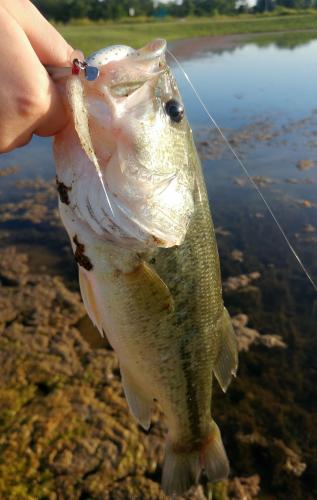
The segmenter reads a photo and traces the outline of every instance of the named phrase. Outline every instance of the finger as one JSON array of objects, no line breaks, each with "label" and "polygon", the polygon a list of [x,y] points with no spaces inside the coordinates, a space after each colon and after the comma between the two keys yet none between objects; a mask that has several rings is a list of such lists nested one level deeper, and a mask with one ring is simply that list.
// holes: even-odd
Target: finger
[{"label": "finger", "polygon": [[34,133],[41,136],[51,136],[56,134],[64,128],[68,124],[69,117],[65,108],[63,102],[57,89],[53,82],[49,78],[48,87],[47,85],[46,106],[43,112],[41,117],[38,121]]},{"label": "finger", "polygon": [[10,14],[24,30],[33,48],[43,65],[61,66],[69,65],[73,49],[58,32],[41,14],[30,1],[26,0],[2,0],[1,4]]},{"label": "finger", "polygon": [[[67,116],[60,98],[54,85],[34,51],[25,33],[15,20],[0,5],[0,30],[1,34],[0,55],[0,72],[1,76],[0,95],[0,151],[6,151],[27,142],[35,130],[44,135],[53,134],[60,130],[67,122]],[[49,121],[47,125],[45,119]]]}]

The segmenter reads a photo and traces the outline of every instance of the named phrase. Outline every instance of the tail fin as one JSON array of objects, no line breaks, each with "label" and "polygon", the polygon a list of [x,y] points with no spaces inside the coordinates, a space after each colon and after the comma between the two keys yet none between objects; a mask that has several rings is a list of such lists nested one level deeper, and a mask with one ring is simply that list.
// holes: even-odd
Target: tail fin
[{"label": "tail fin", "polygon": [[166,449],[165,459],[162,478],[162,488],[167,495],[172,495],[173,493],[180,494],[188,490],[193,484],[197,484],[199,477],[201,468],[199,460],[199,451],[192,452],[188,453],[184,452],[177,452],[173,450],[171,444],[169,443]]},{"label": "tail fin", "polygon": [[174,450],[170,442],[167,446],[162,478],[162,488],[167,495],[171,495],[174,493],[180,494],[185,492],[193,485],[198,483],[201,470],[203,468],[210,482],[216,482],[226,478],[229,473],[229,464],[225,450],[223,445],[219,428],[212,420],[210,433],[197,449],[186,453],[185,451],[179,452]]}]

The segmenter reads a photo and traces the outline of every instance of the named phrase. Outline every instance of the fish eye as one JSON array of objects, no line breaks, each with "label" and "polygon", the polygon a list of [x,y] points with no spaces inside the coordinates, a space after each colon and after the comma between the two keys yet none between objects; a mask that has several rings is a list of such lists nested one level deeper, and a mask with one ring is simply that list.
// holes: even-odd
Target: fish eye
[{"label": "fish eye", "polygon": [[173,121],[177,123],[181,122],[184,116],[184,105],[175,99],[171,99],[165,103],[165,110],[167,114],[171,119]]}]

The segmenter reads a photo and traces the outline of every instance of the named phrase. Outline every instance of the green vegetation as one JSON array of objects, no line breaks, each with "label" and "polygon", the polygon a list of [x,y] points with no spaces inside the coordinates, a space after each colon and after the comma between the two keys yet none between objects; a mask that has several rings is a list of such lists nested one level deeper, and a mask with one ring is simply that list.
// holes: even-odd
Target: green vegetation
[{"label": "green vegetation", "polygon": [[116,0],[34,0],[35,4],[43,13],[47,17],[56,21],[68,22],[73,19],[86,17],[93,20],[101,20],[118,19],[130,16],[146,16],[165,17],[166,15],[182,18],[193,15],[198,16],[212,16],[220,14],[237,14],[248,11],[254,13],[275,11],[279,13],[287,14],[299,9],[317,9],[317,0],[257,0],[256,7],[250,8],[248,0],[239,0],[238,4],[233,0],[181,0],[173,0],[167,3],[149,0],[123,0],[119,2]]},{"label": "green vegetation", "polygon": [[154,20],[145,22],[137,21],[92,23],[92,22],[81,22],[65,25],[58,24],[57,28],[68,41],[75,47],[80,49],[87,54],[104,46],[117,43],[131,45],[137,47],[142,45],[151,39],[159,37],[169,40],[182,39],[201,36],[218,36],[236,34],[246,34],[291,31],[298,30],[305,31],[309,30],[317,35],[317,10],[315,15],[295,15],[282,17],[263,15],[244,15],[233,17],[225,16],[214,18],[189,18],[177,21],[173,20],[156,21]]},{"label": "green vegetation", "polygon": [[175,0],[168,3],[153,2],[152,0],[123,0],[119,2],[116,0],[35,0],[34,2],[38,8],[42,11],[45,16],[58,21],[69,22],[71,19],[87,17],[94,20],[103,19],[117,19],[129,16],[139,16],[141,15],[163,17],[167,15],[178,17],[185,17],[191,15],[200,15],[231,14],[236,12],[235,7],[235,0],[184,0],[181,2]]}]

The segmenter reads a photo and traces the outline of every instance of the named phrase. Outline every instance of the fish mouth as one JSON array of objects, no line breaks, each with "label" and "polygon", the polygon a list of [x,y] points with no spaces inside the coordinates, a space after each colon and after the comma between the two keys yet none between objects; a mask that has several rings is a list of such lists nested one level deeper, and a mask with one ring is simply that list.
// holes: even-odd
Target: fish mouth
[{"label": "fish mouth", "polygon": [[143,47],[139,49],[134,49],[128,46],[122,45],[109,46],[95,53],[90,55],[87,59],[88,64],[95,66],[99,69],[99,78],[94,83],[97,87],[109,89],[113,97],[125,97],[130,95],[139,88],[146,82],[150,80],[155,81],[167,68],[165,57],[167,42],[163,39],[156,39],[151,41]]},{"label": "fish mouth", "polygon": [[109,64],[118,62],[119,64],[130,63],[144,63],[162,58],[163,59],[166,51],[167,43],[165,39],[154,39],[148,43],[143,47],[139,49],[135,49],[124,45],[115,45],[106,47],[88,56],[86,60],[89,65],[95,66],[101,70],[107,71],[108,68],[106,68]]}]

